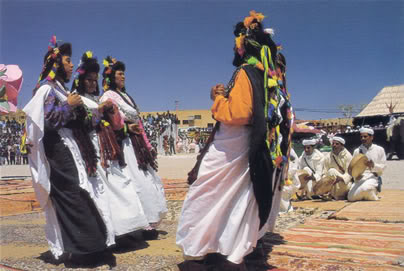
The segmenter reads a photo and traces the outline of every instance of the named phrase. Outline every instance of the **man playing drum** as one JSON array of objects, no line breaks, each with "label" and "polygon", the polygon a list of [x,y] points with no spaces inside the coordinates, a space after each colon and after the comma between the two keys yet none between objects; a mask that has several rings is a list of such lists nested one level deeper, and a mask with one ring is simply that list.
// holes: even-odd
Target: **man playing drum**
[{"label": "man playing drum", "polygon": [[360,136],[362,144],[355,150],[353,156],[355,157],[356,155],[363,154],[368,158],[367,167],[363,174],[356,179],[348,194],[348,201],[371,200],[377,200],[379,199],[377,195],[381,190],[381,176],[386,165],[386,155],[383,147],[373,144],[374,131],[369,128],[360,128]]},{"label": "man playing drum", "polygon": [[352,159],[352,156],[348,150],[344,147],[345,141],[342,137],[334,136],[331,141],[332,143],[332,151],[326,154],[324,160],[324,165],[323,178],[316,185],[313,189],[316,195],[322,195],[330,193],[329,195],[336,200],[345,200],[347,196],[349,190],[352,184],[351,181],[352,178],[348,172],[348,167]]},{"label": "man playing drum", "polygon": [[294,176],[300,183],[301,196],[297,195],[299,199],[310,199],[313,194],[313,187],[317,181],[319,181],[321,177],[323,169],[324,157],[322,153],[319,150],[315,149],[316,141],[315,139],[310,139],[308,140],[303,140],[304,150],[303,154],[300,156],[298,164],[298,170]]}]

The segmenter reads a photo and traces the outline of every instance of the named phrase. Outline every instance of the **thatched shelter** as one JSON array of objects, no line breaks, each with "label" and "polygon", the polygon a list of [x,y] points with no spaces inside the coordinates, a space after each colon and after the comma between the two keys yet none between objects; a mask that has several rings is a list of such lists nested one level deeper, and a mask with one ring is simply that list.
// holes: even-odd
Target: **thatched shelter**
[{"label": "thatched shelter", "polygon": [[354,124],[360,126],[366,124],[373,126],[382,123],[384,126],[388,122],[391,115],[404,115],[404,83],[403,85],[391,86],[384,87],[372,100],[354,119]]},{"label": "thatched shelter", "polygon": [[393,86],[388,86],[383,88],[372,100],[356,117],[360,117],[380,115],[387,115],[395,113],[404,113],[404,83],[403,85]]}]

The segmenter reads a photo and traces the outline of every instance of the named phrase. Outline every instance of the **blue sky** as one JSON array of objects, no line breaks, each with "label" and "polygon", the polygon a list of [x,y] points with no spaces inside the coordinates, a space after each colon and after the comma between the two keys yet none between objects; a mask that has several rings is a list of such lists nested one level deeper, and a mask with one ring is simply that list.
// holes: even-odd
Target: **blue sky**
[{"label": "blue sky", "polygon": [[133,96],[142,111],[175,110],[175,101],[179,101],[179,109],[209,109],[212,103],[209,97],[210,88],[217,83],[227,83],[234,69],[232,65],[234,37],[232,33],[234,25],[248,15],[251,9],[265,14],[264,26],[275,29],[274,40],[282,45],[287,61],[287,82],[298,119],[316,119],[342,116],[337,107],[342,104],[366,104],[385,86],[404,84],[404,1],[296,1],[208,1],[173,1],[169,0],[127,1],[120,0],[112,1],[96,0],[66,1],[0,0],[0,64],[19,64],[24,74],[24,83],[19,98],[19,108],[23,107],[29,100],[41,70],[43,58],[51,35],[55,34],[56,38],[73,43],[73,61],[76,66],[83,52],[91,49],[100,61],[109,54],[126,63],[126,84],[128,92]]}]

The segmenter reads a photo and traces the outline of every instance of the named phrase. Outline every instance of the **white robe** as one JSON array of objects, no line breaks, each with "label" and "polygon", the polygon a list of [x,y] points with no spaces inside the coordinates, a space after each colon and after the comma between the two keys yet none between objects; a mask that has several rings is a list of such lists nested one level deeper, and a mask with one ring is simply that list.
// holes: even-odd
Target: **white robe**
[{"label": "white robe", "polygon": [[[124,169],[124,172],[131,181],[131,185],[133,185],[137,193],[148,222],[154,227],[158,225],[164,217],[167,211],[164,188],[160,178],[153,169],[149,165],[147,172],[139,169],[136,157],[131,140],[128,137],[123,140],[123,148],[124,158],[127,165]],[[99,101],[103,102],[109,99],[117,105],[123,118],[130,121],[137,122],[139,119],[139,112],[132,106],[126,103],[118,94],[110,90],[104,93]]]},{"label": "white robe", "polygon": [[[102,167],[99,158],[97,165],[97,176],[89,178],[90,181],[100,184],[100,188],[97,194],[97,198],[101,201],[105,202],[106,206],[110,212],[111,221],[110,222],[116,236],[120,236],[147,227],[148,223],[136,191],[130,181],[129,174],[125,168],[122,169],[117,161],[112,161],[106,172]],[[98,103],[88,97],[82,96],[82,99],[86,106],[93,111],[97,110],[98,106]],[[97,133],[93,130],[90,135],[98,157],[100,157],[99,139]]]},{"label": "white robe", "polygon": [[222,122],[220,128],[216,133],[214,140],[210,146],[208,151],[204,157],[200,166],[197,179],[190,187],[183,205],[177,229],[176,244],[182,249],[185,257],[201,258],[209,253],[219,253],[223,255],[227,255],[227,259],[232,262],[238,264],[242,262],[244,256],[252,252],[259,238],[259,226],[258,205],[254,196],[253,185],[250,178],[250,171],[248,163],[249,140],[250,128],[246,126],[227,125]]},{"label": "white robe", "polygon": [[[309,173],[309,174],[314,176],[315,180],[314,183],[312,180],[308,181],[306,186],[302,188],[304,194],[309,197],[313,194],[313,188],[316,182],[320,180],[322,175],[324,161],[324,157],[322,153],[318,150],[314,149],[312,154],[307,156],[305,152],[304,151],[299,159],[298,165],[298,169],[303,169]],[[296,179],[294,183],[300,182],[296,173],[294,177]]]},{"label": "white robe", "polygon": [[[43,144],[45,116],[44,115],[44,104],[49,92],[53,89],[61,102],[66,101],[67,97],[67,92],[59,82],[48,82],[40,87],[36,92],[34,96],[23,109],[27,117],[26,121],[27,143],[32,144],[31,151],[29,155],[29,161],[34,191],[46,218],[45,233],[52,254],[58,259],[64,253],[63,242],[59,224],[56,215],[55,209],[49,197],[51,187],[50,180],[50,167],[46,158]],[[61,128],[58,132],[64,143],[69,149],[72,155],[79,174],[79,187],[88,192],[106,226],[107,232],[106,244],[109,246],[114,244],[114,235],[109,222],[109,214],[101,201],[97,200],[97,190],[98,184],[90,182],[86,173],[85,163],[82,157],[78,146],[73,137],[71,129],[65,128]]]},{"label": "white robe", "polygon": [[[334,181],[338,177],[342,178],[344,182],[339,182],[334,185],[333,186],[330,192],[331,196],[335,199],[340,200],[345,200],[348,192],[352,184],[351,180],[352,178],[348,172],[348,168],[350,163],[352,159],[352,156],[347,149],[343,148],[338,155],[333,154],[333,152],[329,152],[325,157],[324,162],[324,168],[323,177],[331,177]],[[338,165],[344,170],[344,173],[340,172]]]},{"label": "white robe", "polygon": [[383,147],[379,146],[373,143],[368,150],[363,144],[359,148],[355,149],[353,156],[362,153],[367,156],[368,159],[374,161],[374,167],[371,169],[367,168],[363,174],[363,176],[360,180],[356,180],[350,190],[348,194],[348,201],[371,200],[377,200],[379,199],[377,195],[378,193],[376,189],[378,185],[378,181],[376,175],[381,176],[385,168],[386,164],[386,155]]}]

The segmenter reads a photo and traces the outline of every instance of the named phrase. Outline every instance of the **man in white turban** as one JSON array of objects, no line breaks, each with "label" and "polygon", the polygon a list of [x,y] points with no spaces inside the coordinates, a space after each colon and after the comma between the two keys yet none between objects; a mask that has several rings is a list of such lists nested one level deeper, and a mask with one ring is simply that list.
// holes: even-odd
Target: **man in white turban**
[{"label": "man in white turban", "polygon": [[[319,181],[322,175],[323,166],[324,160],[324,156],[319,150],[315,149],[316,141],[315,139],[310,139],[308,140],[303,140],[304,150],[303,154],[300,156],[298,164],[298,170],[295,175],[296,180],[299,180],[300,184],[300,189],[298,189],[302,191],[301,198],[299,195],[298,198],[302,199],[306,198],[310,199],[313,194],[313,187],[317,181]],[[308,176],[304,177],[304,181],[300,182],[299,177],[301,173],[300,169],[308,172]]]},{"label": "man in white turban", "polygon": [[325,184],[325,180],[330,179],[334,180],[331,187],[329,191],[325,191],[322,193],[326,194],[330,193],[331,197],[336,200],[345,200],[352,184],[351,180],[352,178],[348,172],[348,167],[352,159],[351,153],[344,147],[346,141],[341,137],[335,136],[331,139],[332,147],[332,151],[326,154],[324,160],[324,166],[323,177],[320,182]]},{"label": "man in white turban", "polygon": [[348,201],[371,200],[377,200],[379,199],[377,195],[381,190],[381,176],[386,165],[386,155],[383,147],[373,144],[374,131],[369,128],[360,128],[360,137],[362,144],[355,150],[353,155],[354,157],[360,153],[366,155],[368,159],[367,168],[361,176],[355,181],[348,194]]}]

